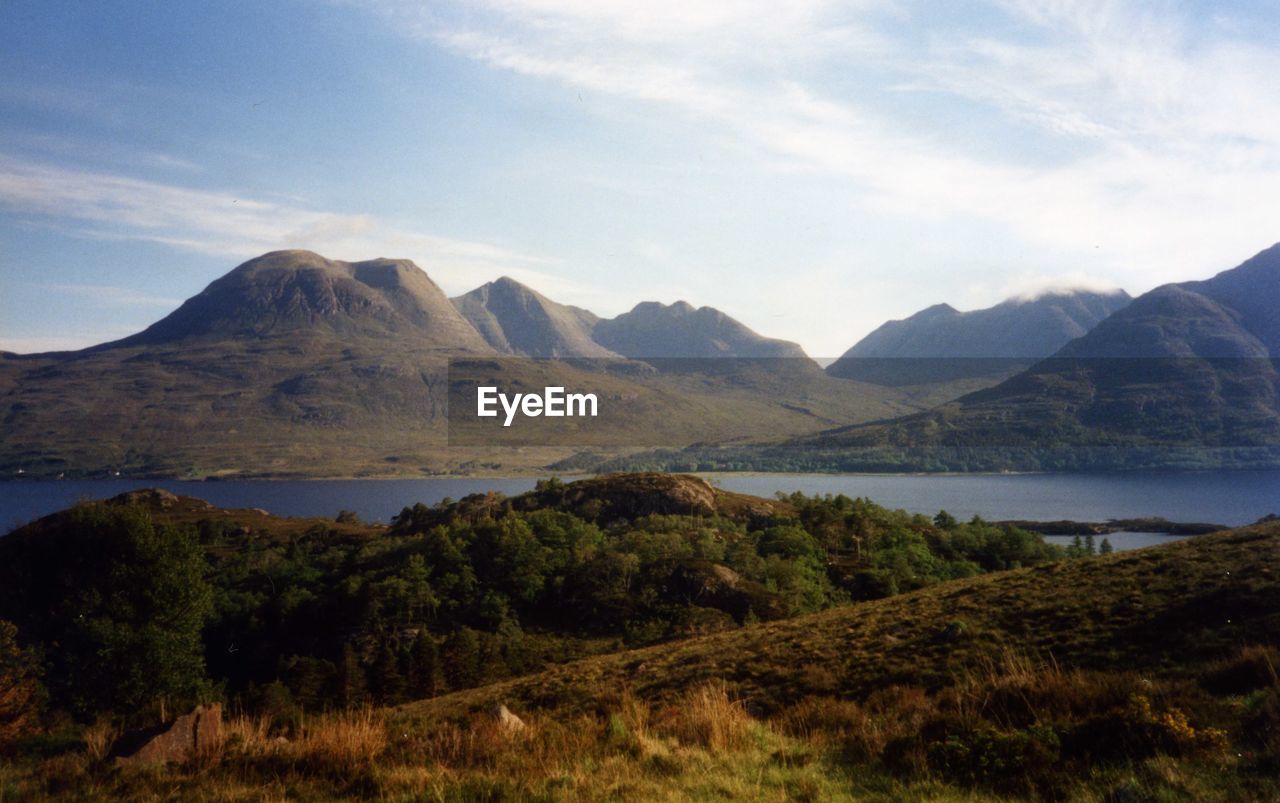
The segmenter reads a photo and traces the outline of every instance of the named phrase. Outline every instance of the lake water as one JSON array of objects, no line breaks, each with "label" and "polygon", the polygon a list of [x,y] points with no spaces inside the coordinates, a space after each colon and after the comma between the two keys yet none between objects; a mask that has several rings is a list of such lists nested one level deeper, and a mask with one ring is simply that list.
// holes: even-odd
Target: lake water
[{"label": "lake water", "polygon": [[[1108,519],[1159,516],[1176,521],[1207,522],[1231,526],[1248,524],[1271,512],[1280,512],[1280,470],[1177,473],[1138,473],[1075,475],[779,475],[713,474],[706,477],[726,489],[770,497],[777,492],[836,493],[867,497],[884,506],[932,515],[943,508],[963,520],[976,514],[993,521],[1002,519],[1104,521]],[[192,482],[153,480],[28,481],[0,482],[0,532],[60,509],[84,498],[106,498],[135,488],[160,487],[181,494],[201,498],[221,507],[259,507],[280,515],[333,517],[342,509],[353,510],[367,521],[385,521],[415,502],[434,504],[442,499],[493,490],[510,495],[532,489],[536,479],[449,478],[416,480],[310,480]]]},{"label": "lake water", "polygon": [[[1104,536],[1095,536],[1095,547],[1101,544],[1104,538],[1110,543],[1114,550],[1121,551],[1159,545],[1181,540],[1187,536],[1158,533],[1130,532],[1119,532],[1108,534]],[[1051,535],[1044,537],[1047,542],[1066,547],[1072,544],[1074,536]]]}]

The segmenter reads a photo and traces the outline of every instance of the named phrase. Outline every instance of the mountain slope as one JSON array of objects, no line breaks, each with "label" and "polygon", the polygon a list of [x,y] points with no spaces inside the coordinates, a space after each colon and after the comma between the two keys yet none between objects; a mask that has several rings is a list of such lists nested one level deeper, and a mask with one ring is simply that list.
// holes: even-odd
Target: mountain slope
[{"label": "mountain slope", "polygon": [[339,335],[345,338],[362,335],[411,337],[420,346],[460,351],[491,352],[489,347],[425,273],[410,261],[381,259],[352,263],[330,260],[308,251],[274,251],[249,261],[209,285],[204,291],[183,303],[175,312],[138,334],[97,348],[153,345],[231,338],[270,338],[300,332]]},{"label": "mountain slope", "polygon": [[617,354],[596,343],[592,338],[592,331],[599,320],[598,316],[584,309],[554,302],[537,292],[507,277],[503,277],[451,300],[454,306],[493,348],[505,354],[539,358],[619,358]]},{"label": "mountain slope", "polygon": [[837,447],[1023,447],[1142,446],[1208,448],[1268,446],[1280,445],[1280,376],[1276,365],[1274,309],[1280,302],[1280,244],[1207,281],[1166,285],[1146,293],[1055,354],[999,385],[969,395],[931,411],[880,424],[854,427],[801,439],[804,444]]},{"label": "mountain slope", "polygon": [[[420,269],[405,261],[336,262],[305,251],[271,253],[243,264],[140,334],[80,351],[35,355],[0,354],[0,474],[99,476],[108,473],[153,476],[374,476],[529,470],[567,457],[583,445],[619,448],[796,435],[852,422],[873,420],[913,410],[891,390],[830,380],[810,361],[802,375],[765,366],[702,361],[670,374],[618,358],[599,368],[554,361],[504,360]],[[577,423],[535,431],[498,425],[500,437],[454,438],[464,427],[449,425],[450,359],[465,358],[480,377],[527,389],[555,386],[598,393],[604,404],[596,433],[584,438]],[[591,314],[557,305],[527,291],[516,295],[536,302],[533,308],[560,318],[539,329],[504,328],[506,343],[586,355],[609,354],[583,339]]]},{"label": "mountain slope", "polygon": [[689,358],[808,359],[802,349],[794,343],[763,337],[724,313],[711,307],[695,308],[682,300],[669,305],[653,302],[641,302],[630,311],[611,319],[598,321],[594,329],[594,339],[605,348],[629,358],[685,359]]},{"label": "mountain slope", "polygon": [[833,376],[900,386],[982,377],[994,381],[1012,375],[1035,361],[1050,356],[1069,341],[1085,334],[1108,316],[1128,304],[1131,298],[1122,291],[1107,293],[1074,291],[1047,294],[1031,300],[1011,299],[988,309],[961,312],[946,304],[934,305],[903,320],[887,322],[852,347],[826,370]]},{"label": "mountain slope", "polygon": [[993,573],[796,618],[556,666],[531,676],[414,703],[400,709],[407,718],[451,718],[499,702],[521,710],[550,709],[562,716],[615,705],[623,688],[641,700],[672,700],[702,682],[720,681],[759,710],[770,711],[837,688],[842,699],[862,699],[875,690],[901,684],[938,688],[997,659],[1007,650],[1053,658],[1060,666],[1165,672],[1208,664],[1243,643],[1269,643],[1280,637],[1280,590],[1269,567],[1280,563],[1280,526],[1273,522],[1110,556]]}]

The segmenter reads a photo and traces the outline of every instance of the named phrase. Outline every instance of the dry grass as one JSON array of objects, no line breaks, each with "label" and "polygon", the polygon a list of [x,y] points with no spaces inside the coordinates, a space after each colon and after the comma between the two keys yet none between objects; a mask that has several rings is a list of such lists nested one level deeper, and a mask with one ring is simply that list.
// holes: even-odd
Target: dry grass
[{"label": "dry grass", "polygon": [[87,755],[95,762],[104,760],[109,753],[112,746],[120,734],[120,730],[109,718],[100,718],[92,724],[84,728],[82,736]]},{"label": "dry grass", "polygon": [[389,745],[384,716],[371,708],[365,708],[313,717],[305,720],[299,732],[291,739],[272,734],[269,717],[234,716],[224,724],[224,736],[220,752],[205,761],[214,765],[224,761],[261,762],[275,766],[294,767],[313,772],[326,772],[346,776],[371,769]]},{"label": "dry grass", "polygon": [[[1280,631],[1280,598],[1265,566],[1280,565],[1280,526],[1274,523],[1091,560],[1067,561],[953,581],[893,597],[650,647],[578,660],[528,676],[410,704],[408,709],[427,718],[450,719],[498,702],[527,709],[551,709],[574,714],[615,707],[625,686],[648,701],[674,702],[696,685],[724,677],[733,696],[766,713],[781,712],[811,695],[861,699],[892,684],[934,690],[948,686],[967,671],[979,671],[1012,647],[1038,658],[1052,655],[1062,669],[1127,669],[1155,674],[1192,673],[1244,643],[1272,641]],[[939,637],[950,622],[964,623],[960,637],[951,639]],[[830,691],[831,677],[837,678],[838,691]]]},{"label": "dry grass", "polygon": [[[89,761],[83,752],[48,758],[17,775],[0,772],[0,799],[263,800],[596,800],[609,799],[664,800],[986,800],[993,793],[1030,794],[1037,789],[1080,800],[1121,798],[1158,799],[1171,790],[1209,800],[1261,799],[1280,788],[1263,780],[1249,784],[1194,756],[1165,752],[1141,756],[1113,770],[1095,765],[1008,767],[997,776],[952,777],[953,766],[937,764],[937,747],[985,730],[966,726],[940,733],[936,725],[955,726],[963,715],[992,728],[992,717],[1006,714],[985,695],[982,683],[1017,691],[1010,699],[1033,702],[1041,710],[1071,710],[1098,685],[1087,674],[1067,671],[1011,653],[938,693],[901,685],[882,689],[860,701],[814,697],[766,721],[753,718],[722,679],[698,685],[674,702],[647,702],[624,690],[619,705],[593,715],[556,716],[519,710],[528,727],[518,731],[505,730],[485,712],[450,722],[415,719],[402,712],[361,710],[307,718],[291,741],[274,736],[266,718],[235,716],[226,721],[223,748],[216,756],[157,771],[113,771]],[[1139,710],[1119,709],[1131,721],[1193,736],[1204,731],[1161,703]],[[1157,683],[1143,699],[1164,700],[1171,688]],[[1066,693],[1069,703],[1048,701],[1055,693]],[[1020,751],[1007,758],[1026,760]]]},{"label": "dry grass", "polygon": [[655,727],[658,733],[676,738],[681,744],[696,745],[714,753],[742,749],[748,742],[750,720],[741,702],[731,698],[727,685],[722,681],[713,681],[689,689],[678,702],[659,711]]}]

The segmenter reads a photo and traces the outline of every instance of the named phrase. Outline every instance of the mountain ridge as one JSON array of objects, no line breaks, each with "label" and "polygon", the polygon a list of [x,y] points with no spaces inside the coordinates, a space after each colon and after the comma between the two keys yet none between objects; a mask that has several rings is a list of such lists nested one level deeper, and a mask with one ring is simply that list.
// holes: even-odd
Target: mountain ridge
[{"label": "mountain ridge", "polygon": [[904,319],[887,322],[854,344],[825,370],[832,376],[898,386],[982,378],[994,383],[1052,354],[1075,337],[1081,336],[1131,301],[1123,289],[1104,293],[1080,290],[1047,293],[1032,299],[1014,297],[982,310],[960,311],[945,303],[932,305]]},{"label": "mountain ridge", "polygon": [[621,358],[616,354],[592,340],[592,331],[600,318],[588,310],[555,302],[535,290],[505,276],[449,300],[491,346],[502,353],[539,358]]}]

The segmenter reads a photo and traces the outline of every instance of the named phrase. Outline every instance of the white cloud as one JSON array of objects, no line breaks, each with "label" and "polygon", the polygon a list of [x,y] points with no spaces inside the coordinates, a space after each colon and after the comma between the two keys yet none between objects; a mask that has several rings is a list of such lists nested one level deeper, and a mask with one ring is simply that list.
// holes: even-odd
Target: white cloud
[{"label": "white cloud", "polygon": [[308,248],[333,258],[355,260],[380,256],[412,258],[451,293],[463,291],[506,272],[534,279],[548,276],[537,269],[548,261],[492,245],[428,234],[397,226],[371,215],[325,212],[292,205],[116,175],[29,163],[0,155],[0,205],[26,217],[39,216],[79,236],[111,240],[136,240],[160,243],[188,250],[240,260],[281,248]]},{"label": "white cloud", "polygon": [[[1082,270],[1109,273],[1135,291],[1221,269],[1277,239],[1273,197],[1280,170],[1280,53],[1228,38],[1229,25],[1200,26],[1175,3],[1142,4],[1117,0],[992,0],[1006,23],[970,33],[956,8],[930,28],[939,7],[919,2],[840,4],[809,2],[779,15],[787,4],[756,8],[726,2],[641,4],[558,0],[493,1],[490,14],[416,16],[413,5],[383,0],[372,4],[419,36],[500,69],[643,103],[665,105],[715,137],[726,132],[797,167],[847,182],[848,192],[869,208],[918,223],[923,232],[938,221],[968,221],[1003,228],[1008,238],[1080,260]],[[1017,146],[1001,154],[998,140],[982,150],[951,135],[946,117],[931,125],[900,117],[871,93],[837,89],[839,75],[856,76],[889,89],[926,91],[974,105],[968,112]]]},{"label": "white cloud", "polygon": [[54,292],[93,300],[98,304],[110,306],[175,308],[181,303],[181,299],[153,295],[133,289],[107,285],[85,284],[47,284],[45,288]]}]

